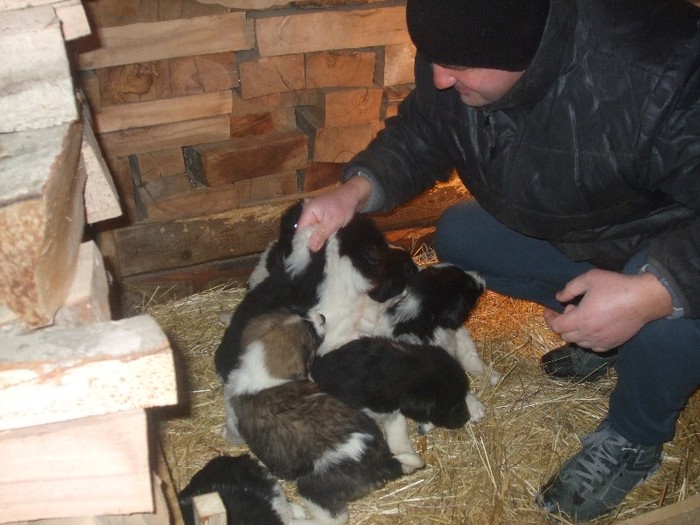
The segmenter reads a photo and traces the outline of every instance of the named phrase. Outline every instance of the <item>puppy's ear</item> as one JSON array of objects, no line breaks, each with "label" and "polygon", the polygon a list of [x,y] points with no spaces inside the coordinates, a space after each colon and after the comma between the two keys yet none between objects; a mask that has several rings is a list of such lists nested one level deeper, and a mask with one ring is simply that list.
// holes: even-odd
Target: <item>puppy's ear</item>
[{"label": "puppy's ear", "polygon": [[303,209],[304,202],[303,200],[299,200],[285,211],[280,220],[280,224],[279,243],[283,252],[287,254],[291,249],[291,243],[297,229],[297,225]]}]

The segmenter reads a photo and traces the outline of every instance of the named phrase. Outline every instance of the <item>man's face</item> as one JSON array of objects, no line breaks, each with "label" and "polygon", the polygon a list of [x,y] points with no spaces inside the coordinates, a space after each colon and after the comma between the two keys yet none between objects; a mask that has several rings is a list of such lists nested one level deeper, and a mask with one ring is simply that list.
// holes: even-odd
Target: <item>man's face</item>
[{"label": "man's face", "polygon": [[470,106],[478,107],[488,105],[499,100],[512,88],[523,75],[524,71],[515,72],[492,69],[462,67],[433,64],[433,83],[438,90],[453,88],[459,93],[462,102]]}]

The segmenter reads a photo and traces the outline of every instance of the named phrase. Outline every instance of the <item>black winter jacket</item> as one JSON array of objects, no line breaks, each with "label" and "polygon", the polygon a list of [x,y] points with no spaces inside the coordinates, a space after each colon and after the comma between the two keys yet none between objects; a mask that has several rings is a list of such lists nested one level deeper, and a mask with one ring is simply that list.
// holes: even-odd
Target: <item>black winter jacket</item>
[{"label": "black winter jacket", "polygon": [[687,318],[700,318],[700,10],[680,0],[553,0],[544,34],[536,55],[525,74],[504,98],[489,106],[474,108],[463,104],[454,88],[441,91],[433,87],[431,65],[417,55],[415,68],[416,86],[374,141],[344,168],[344,179],[360,169],[368,174],[374,189],[369,211],[386,211],[425,191],[438,180],[445,180],[455,169],[467,188],[484,209],[506,225],[527,235],[548,240],[574,260],[587,260],[602,268],[619,270],[634,253],[649,247],[648,260],[666,277],[679,296]]}]

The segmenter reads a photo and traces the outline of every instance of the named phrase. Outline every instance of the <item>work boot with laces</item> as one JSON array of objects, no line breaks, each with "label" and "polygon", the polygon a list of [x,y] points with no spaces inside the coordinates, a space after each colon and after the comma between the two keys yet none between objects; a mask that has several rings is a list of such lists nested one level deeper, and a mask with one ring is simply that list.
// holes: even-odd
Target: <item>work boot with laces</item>
[{"label": "work boot with laces", "polygon": [[617,349],[602,353],[597,353],[574,344],[568,343],[549,352],[541,357],[541,365],[546,374],[552,377],[580,382],[590,382],[602,377],[615,362],[617,355]]},{"label": "work boot with laces", "polygon": [[613,510],[626,496],[630,491],[649,477],[661,465],[663,445],[643,446],[633,444],[613,429],[606,418],[599,426],[596,431],[581,438],[582,448],[563,465],[559,472],[544,485],[535,499],[536,504],[547,513],[554,523],[559,523],[558,516],[578,524],[599,517]]}]

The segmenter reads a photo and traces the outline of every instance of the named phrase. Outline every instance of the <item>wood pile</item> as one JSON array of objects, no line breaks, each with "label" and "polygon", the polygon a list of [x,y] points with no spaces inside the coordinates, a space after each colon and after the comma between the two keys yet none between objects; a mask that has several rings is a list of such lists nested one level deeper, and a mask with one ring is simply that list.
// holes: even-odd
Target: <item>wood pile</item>
[{"label": "wood pile", "polygon": [[[152,469],[146,408],[176,404],[177,396],[173,358],[168,339],[152,317],[145,315],[114,321],[111,314],[108,276],[99,247],[85,235],[86,227],[122,214],[116,193],[83,99],[76,92],[65,41],[90,33],[86,14],[80,0],[0,0],[0,47],[4,50],[0,68],[0,255],[0,523],[50,519],[53,524],[97,523],[99,515],[135,515],[141,523],[168,524],[168,512]],[[110,523],[113,518],[105,517],[99,522]]]},{"label": "wood pile", "polygon": [[[414,50],[405,27],[405,1],[351,0],[127,0],[99,0],[85,3],[95,35],[75,41],[71,47],[81,84],[89,100],[99,140],[113,173],[125,214],[100,228],[100,244],[129,305],[141,305],[157,289],[181,297],[235,278],[243,283],[256,257],[274,235],[280,213],[290,202],[336,185],[341,166],[373,138],[412,87]],[[388,230],[432,224],[441,210],[429,196],[410,208],[381,218],[382,227]],[[439,205],[464,195],[452,185],[439,190]]]}]

